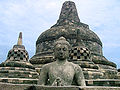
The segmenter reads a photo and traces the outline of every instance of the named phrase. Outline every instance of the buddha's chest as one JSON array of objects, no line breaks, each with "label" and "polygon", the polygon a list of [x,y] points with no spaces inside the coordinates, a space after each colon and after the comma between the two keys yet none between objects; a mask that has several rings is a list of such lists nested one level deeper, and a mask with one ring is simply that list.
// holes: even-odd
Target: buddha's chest
[{"label": "buddha's chest", "polygon": [[51,67],[49,68],[49,72],[48,76],[49,74],[49,78],[52,82],[53,81],[58,78],[60,78],[66,82],[72,82],[73,78],[75,73],[73,67],[71,66],[57,66],[59,67],[53,66],[55,67]]}]

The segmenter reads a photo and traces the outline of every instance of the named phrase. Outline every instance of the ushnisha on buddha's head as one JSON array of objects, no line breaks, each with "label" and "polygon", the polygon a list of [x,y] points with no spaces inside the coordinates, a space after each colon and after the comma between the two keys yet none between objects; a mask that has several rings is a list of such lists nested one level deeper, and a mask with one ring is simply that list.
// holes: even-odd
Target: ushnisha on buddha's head
[{"label": "ushnisha on buddha's head", "polygon": [[63,37],[61,37],[55,42],[54,49],[54,54],[56,59],[61,60],[66,60],[67,59],[69,55],[69,51],[70,45],[68,41],[65,41],[67,40]]}]

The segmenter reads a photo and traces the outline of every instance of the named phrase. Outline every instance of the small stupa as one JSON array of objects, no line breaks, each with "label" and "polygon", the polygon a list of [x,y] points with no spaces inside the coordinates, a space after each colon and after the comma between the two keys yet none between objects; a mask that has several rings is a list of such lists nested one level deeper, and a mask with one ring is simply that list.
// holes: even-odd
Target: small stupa
[{"label": "small stupa", "polygon": [[26,84],[28,83],[31,84],[29,83],[33,84],[37,83],[37,79],[39,74],[36,71],[33,65],[28,61],[29,57],[28,53],[25,49],[24,45],[22,45],[22,32],[20,32],[18,39],[17,45],[14,45],[12,49],[8,52],[7,59],[6,61],[0,64],[0,82],[10,83],[21,84]]}]

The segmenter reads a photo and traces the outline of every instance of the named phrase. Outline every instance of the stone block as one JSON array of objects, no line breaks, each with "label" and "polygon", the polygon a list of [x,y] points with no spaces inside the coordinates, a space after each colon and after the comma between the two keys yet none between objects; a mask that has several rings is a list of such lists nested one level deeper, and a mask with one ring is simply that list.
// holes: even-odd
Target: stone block
[{"label": "stone block", "polygon": [[109,86],[116,87],[120,87],[120,79],[95,79],[97,80],[93,79],[95,80],[86,80],[86,85],[89,86]]},{"label": "stone block", "polygon": [[23,84],[25,85],[21,84],[12,84],[6,83],[8,84],[2,83],[0,83],[0,90],[120,90],[120,87],[109,87],[101,86],[103,87],[99,86],[89,86],[83,87],[79,86],[81,87],[77,86],[71,86],[59,87],[45,86],[35,85],[31,85]]}]

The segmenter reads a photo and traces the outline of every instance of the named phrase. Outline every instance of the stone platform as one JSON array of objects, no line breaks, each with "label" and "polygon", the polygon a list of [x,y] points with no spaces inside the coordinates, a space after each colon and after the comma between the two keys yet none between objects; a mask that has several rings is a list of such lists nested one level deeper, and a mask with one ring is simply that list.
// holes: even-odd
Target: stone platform
[{"label": "stone platform", "polygon": [[120,87],[120,79],[95,79],[97,80],[93,79],[95,80],[86,80],[86,85],[89,86],[111,86]]},{"label": "stone platform", "polygon": [[70,86],[62,87],[55,87],[45,86],[33,85],[29,85],[23,84],[25,85],[19,84],[10,84],[0,83],[0,90],[120,90],[120,87],[109,87],[101,86],[103,87],[99,86],[93,86],[79,87],[78,86],[76,87],[72,86],[68,87]]},{"label": "stone platform", "polygon": [[[86,84],[87,86],[91,86],[95,87],[98,86],[102,86],[115,87],[120,87],[120,79],[94,79],[92,80],[86,80]],[[21,85],[22,83],[22,85],[27,84],[27,85],[32,84],[36,85],[38,81],[38,79],[31,79],[27,78],[29,79],[23,78],[0,78],[0,83],[6,83],[13,84],[17,84]]]},{"label": "stone platform", "polygon": [[[5,83],[18,84],[37,84],[37,79],[32,79],[20,78],[0,78],[0,82],[3,83],[1,82]],[[1,89],[0,88],[0,90],[1,90]]]}]

